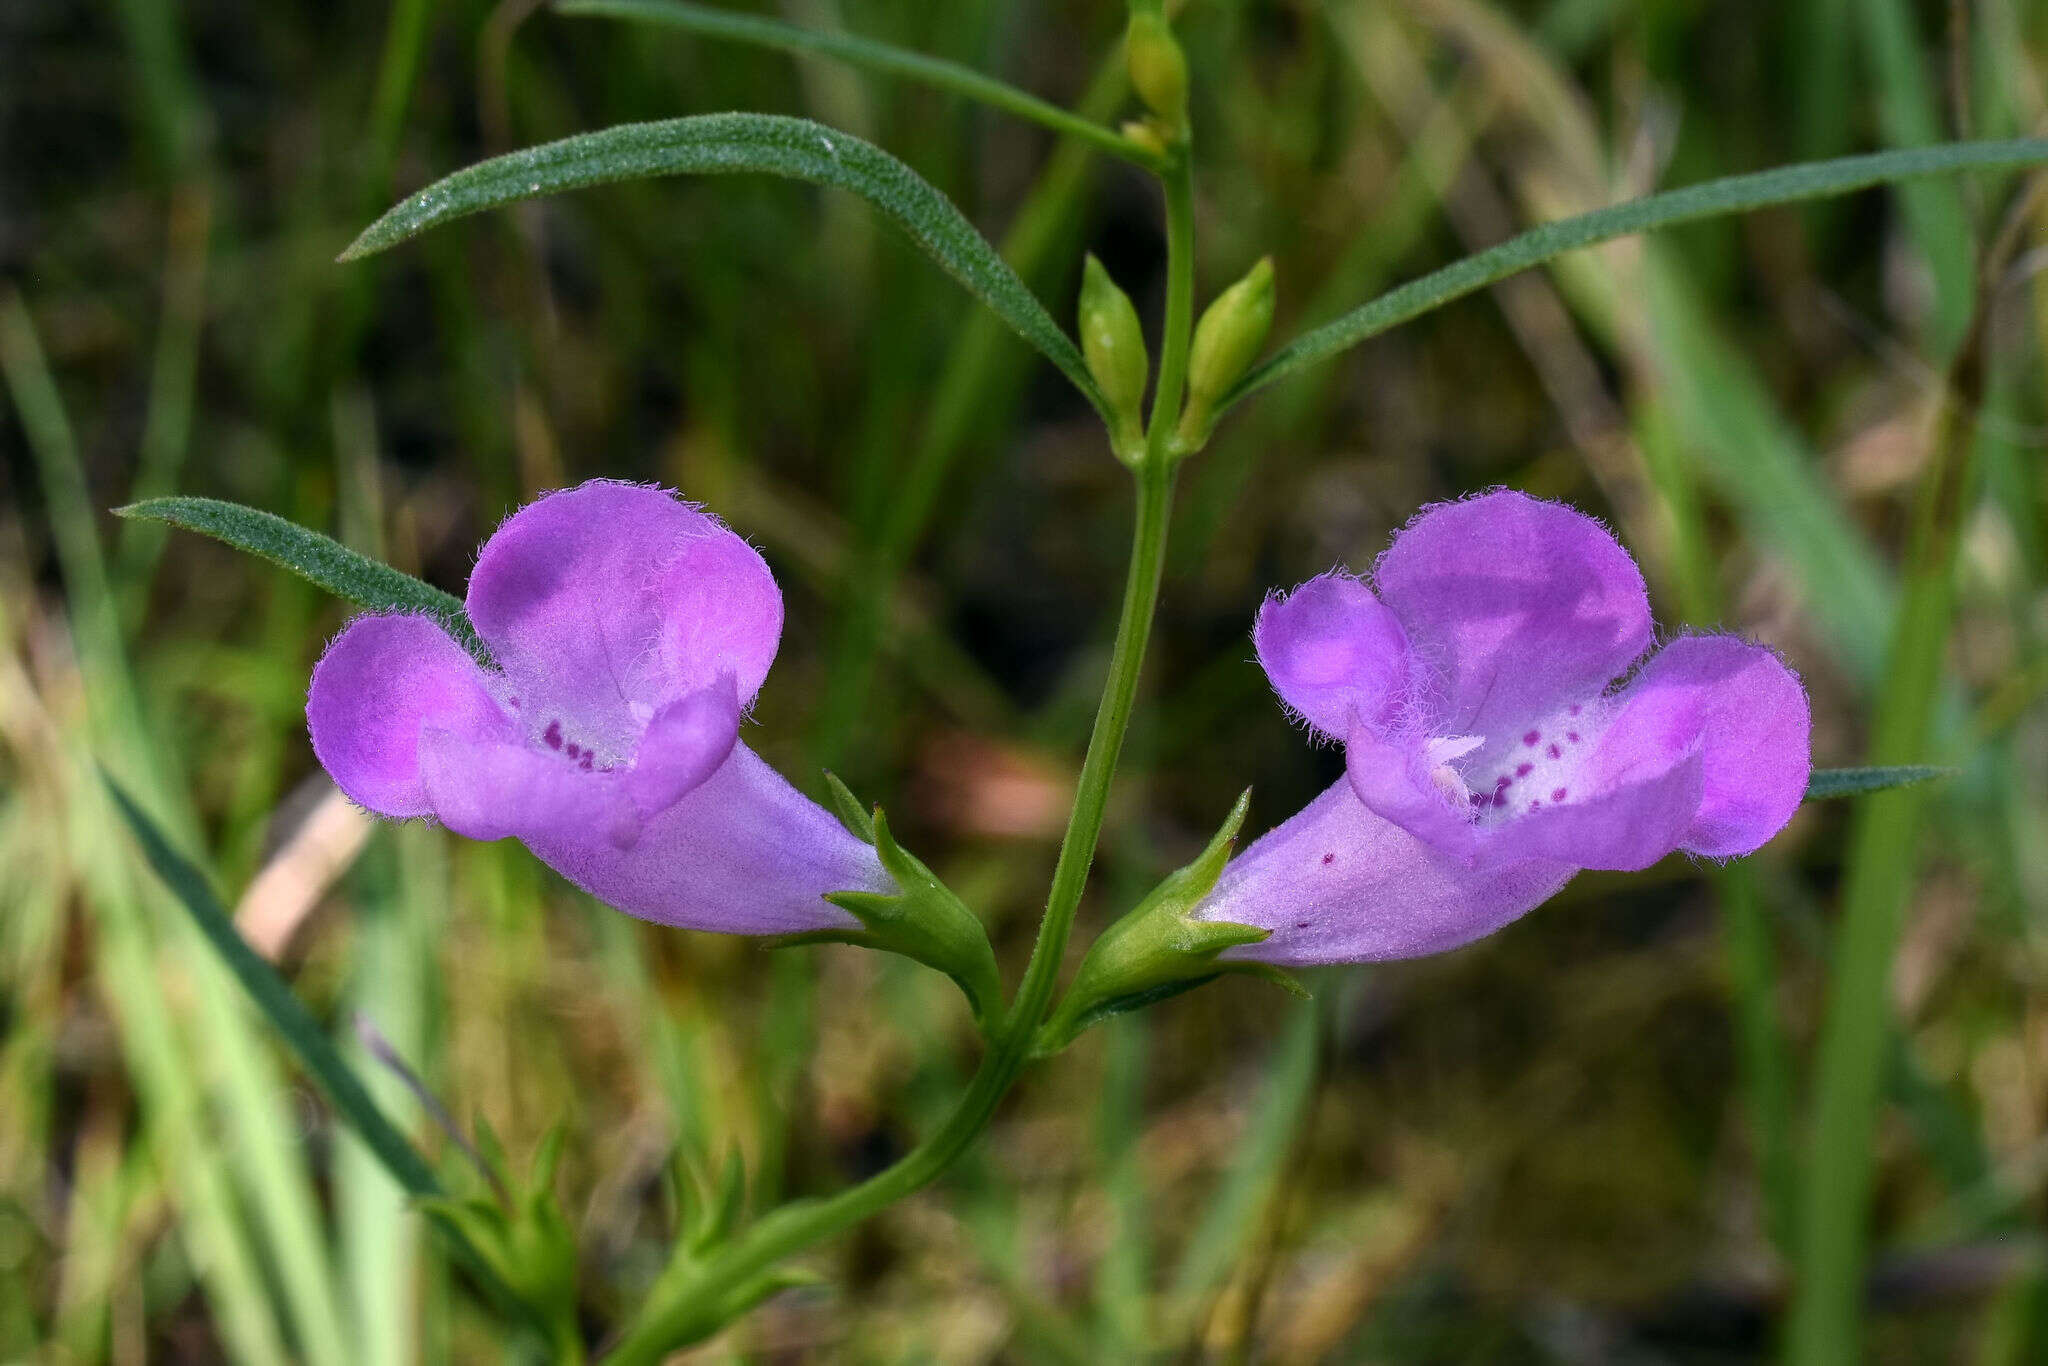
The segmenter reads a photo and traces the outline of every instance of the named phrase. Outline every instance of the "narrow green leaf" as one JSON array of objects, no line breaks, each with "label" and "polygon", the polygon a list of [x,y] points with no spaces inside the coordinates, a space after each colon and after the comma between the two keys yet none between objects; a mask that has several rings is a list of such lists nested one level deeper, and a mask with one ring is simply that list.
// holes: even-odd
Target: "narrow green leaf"
[{"label": "narrow green leaf", "polygon": [[392,567],[358,553],[325,536],[270,513],[215,499],[179,496],[153,499],[116,509],[121,517],[155,520],[204,534],[283,566],[342,599],[375,611],[423,613],[434,617],[480,661],[490,663],[488,652],[475,634],[458,599]]},{"label": "narrow green leaf", "polygon": [[1078,349],[994,248],[943,194],[896,158],[866,141],[807,119],[750,113],[725,113],[625,125],[571,137],[482,162],[446,177],[407,198],[368,227],[342,255],[344,262],[376,253],[451,219],[525,199],[616,181],[664,175],[762,173],[849,190],[875,205],[964,287],[1055,364],[1098,409],[1103,403]]},{"label": "narrow green leaf", "polygon": [[555,11],[568,16],[612,17],[669,27],[705,37],[733,41],[790,53],[820,56],[924,84],[972,99],[1090,143],[1103,151],[1150,166],[1156,158],[1121,134],[965,65],[855,35],[810,29],[763,17],[676,0],[558,0]]},{"label": "narrow green leaf", "polygon": [[2012,168],[2048,162],[2048,139],[2018,139],[1902,149],[1789,166],[1719,179],[1642,198],[1540,226],[1395,289],[1299,337],[1245,376],[1218,407],[1219,411],[1302,366],[1327,357],[1419,315],[1564,253],[1621,237],[1701,219],[1845,193],[1896,180],[1967,170]]},{"label": "narrow green leaf", "polygon": [[245,942],[199,869],[175,851],[151,819],[109,775],[101,776],[156,874],[175,895],[222,960],[390,1173],[414,1196],[437,1194],[440,1186],[423,1157],[391,1125],[325,1033],[273,968]]},{"label": "narrow green leaf", "polygon": [[1848,797],[1921,783],[1955,775],[1959,770],[1935,766],[1909,765],[1815,770],[1811,776],[1805,800],[1815,800]]},{"label": "narrow green leaf", "polygon": [[[330,1039],[275,970],[245,942],[200,870],[174,850],[154,822],[104,769],[100,776],[153,870],[188,912],[194,924],[328,1097],[330,1102],[397,1182],[417,1200],[441,1195],[440,1184],[424,1158],[384,1115]],[[441,1223],[480,1287],[499,1305],[528,1312],[493,1272],[483,1254],[445,1223]]]}]

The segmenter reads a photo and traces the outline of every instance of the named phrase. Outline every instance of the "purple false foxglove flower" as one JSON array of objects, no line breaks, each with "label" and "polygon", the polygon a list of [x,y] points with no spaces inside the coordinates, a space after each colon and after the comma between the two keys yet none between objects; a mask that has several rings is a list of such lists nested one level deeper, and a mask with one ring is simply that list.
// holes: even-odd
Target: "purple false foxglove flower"
[{"label": "purple false foxglove flower", "polygon": [[1259,659],[1281,700],[1315,732],[1345,745],[1347,776],[1229,863],[1193,918],[1267,928],[1270,938],[1230,950],[1230,956],[1289,965],[1403,958],[1451,949],[1495,931],[1556,893],[1580,869],[1642,870],[1676,849],[1711,859],[1748,854],[1780,831],[1800,803],[1810,775],[1810,708],[1800,680],[1771,650],[1723,635],[1681,636],[1652,653],[1652,622],[1643,580],[1631,557],[1597,521],[1563,505],[1502,491],[1426,509],[1393,540],[1368,581],[1335,571],[1265,603],[1254,631]]},{"label": "purple false foxglove flower", "polygon": [[896,893],[873,848],[857,839],[737,740],[739,726],[777,651],[783,615],[779,590],[760,555],[716,519],[658,488],[599,480],[535,500],[506,520],[483,546],[468,586],[465,611],[498,666],[486,669],[430,617],[374,614],[356,618],[330,645],[314,672],[306,711],[315,754],[347,797],[389,818],[431,817],[471,839],[517,838],[571,882],[618,909],[665,925],[742,934],[779,934],[858,929],[855,918],[822,898],[836,892]]}]

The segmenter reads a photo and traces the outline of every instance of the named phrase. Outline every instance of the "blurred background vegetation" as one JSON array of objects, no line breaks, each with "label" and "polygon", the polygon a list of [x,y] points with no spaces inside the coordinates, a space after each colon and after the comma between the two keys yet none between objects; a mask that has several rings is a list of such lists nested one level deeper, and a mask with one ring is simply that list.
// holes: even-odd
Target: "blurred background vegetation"
[{"label": "blurred background vegetation", "polygon": [[[760,544],[786,591],[789,626],[750,741],[815,795],[829,763],[986,917],[1007,963],[1027,949],[1108,649],[1130,494],[1085,405],[851,196],[754,179],[621,185],[468,221],[349,268],[333,255],[396,195],[489,153],[626,120],[732,108],[802,113],[879,141],[949,193],[1065,319],[1087,247],[1156,315],[1163,252],[1154,189],[1142,175],[957,100],[837,68],[503,0],[351,6],[8,0],[0,18],[0,1015],[0,1358],[69,1362],[502,1360],[492,1329],[379,1168],[339,1129],[131,850],[95,778],[95,758],[148,796],[338,1037],[367,1015],[466,1126],[486,1117],[521,1163],[554,1120],[571,1125],[562,1191],[584,1248],[593,1328],[657,1270],[674,1213],[662,1179],[671,1149],[746,1155],[755,1204],[835,1188],[890,1161],[954,1094],[974,1061],[973,1030],[943,978],[846,948],[791,952],[643,926],[582,899],[520,850],[368,823],[325,782],[302,729],[304,679],[344,610],[273,567],[103,510],[172,489],[240,500],[315,526],[459,593],[476,544],[533,492],[601,475],[664,481]],[[1662,622],[1724,622],[1783,650],[1813,688],[1817,763],[1861,763],[1897,678],[1899,603],[1935,582],[1934,628],[1907,649],[1942,662],[1917,754],[1962,774],[1873,828],[1847,802],[1815,807],[1744,867],[1591,876],[1501,935],[1444,958],[1322,974],[1315,1005],[1232,980],[1107,1027],[1028,1079],[962,1170],[814,1258],[830,1288],[786,1295],[692,1359],[978,1362],[1200,1357],[1270,1361],[1738,1362],[1772,1353],[1803,1189],[1838,1153],[1807,1153],[1809,1098],[1843,890],[1858,858],[1892,858],[1903,932],[1865,985],[1883,1055],[1867,1360],[1991,1365],[2048,1360],[2048,480],[2048,212],[2004,213],[2010,182],[1935,180],[1584,252],[1384,336],[1247,404],[1184,479],[1158,641],[1079,939],[1195,850],[1246,783],[1263,830],[1336,777],[1340,761],[1288,728],[1251,657],[1247,629],[1262,595],[1340,562],[1363,568],[1420,503],[1506,482],[1604,515],[1645,563]],[[1656,188],[1807,157],[2044,127],[2048,10],[2023,0],[1700,3],[1695,0],[1188,0],[1177,22],[1195,69],[1201,295],[1275,254],[1285,335],[1522,226]],[[1108,119],[1123,111],[1120,3],[783,0],[771,12],[956,58]],[[1916,493],[1945,481],[1953,561],[1913,549]],[[1943,447],[1944,375],[1960,355],[1968,454]],[[401,1086],[376,1076],[390,1111],[446,1149]]]}]

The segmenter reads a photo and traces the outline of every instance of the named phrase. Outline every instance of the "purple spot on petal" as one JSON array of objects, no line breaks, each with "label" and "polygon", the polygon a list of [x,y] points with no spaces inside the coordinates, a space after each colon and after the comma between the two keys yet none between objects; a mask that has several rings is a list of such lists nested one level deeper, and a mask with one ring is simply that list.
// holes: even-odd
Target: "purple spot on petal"
[{"label": "purple spot on petal", "polygon": [[1523,741],[1525,745],[1533,747],[1540,741],[1541,737],[1540,732],[1536,730],[1531,730],[1523,735]]},{"label": "purple spot on petal", "polygon": [[1567,732],[1567,742],[1574,744],[1580,743],[1580,736],[1578,732],[1574,731]]},{"label": "purple spot on petal", "polygon": [[1525,762],[1518,765],[1515,772],[1517,777],[1526,776],[1532,771],[1533,767],[1531,763]]},{"label": "purple spot on petal", "polygon": [[1492,799],[1489,794],[1481,792],[1471,794],[1470,801],[1474,807],[1484,807],[1490,804]]},{"label": "purple spot on petal", "polygon": [[1326,866],[1333,863],[1335,857],[1333,852],[1327,852],[1322,857],[1321,863]]},{"label": "purple spot on petal", "polygon": [[1567,796],[1567,788],[1560,787],[1552,791],[1551,798],[1553,802],[1561,803],[1565,801]]},{"label": "purple spot on petal", "polygon": [[1561,749],[1555,742],[1548,746],[1547,752],[1549,756],[1554,759],[1561,757]]},{"label": "purple spot on petal", "polygon": [[1568,710],[1568,714],[1575,717],[1579,715],[1582,709],[1580,704],[1572,704]]},{"label": "purple spot on petal", "polygon": [[1497,808],[1504,808],[1506,804],[1506,796],[1504,790],[1497,790],[1491,800],[1493,806]]},{"label": "purple spot on petal", "polygon": [[549,747],[559,751],[563,746],[563,737],[559,721],[551,721],[545,731],[542,738]]},{"label": "purple spot on petal", "polygon": [[1539,809],[1541,805],[1541,800],[1532,800],[1529,805],[1528,810],[1533,812]]},{"label": "purple spot on petal", "polygon": [[591,771],[593,767],[593,754],[589,751],[585,751],[582,755],[578,767],[584,771]]},{"label": "purple spot on petal", "polygon": [[1306,929],[1311,928],[1311,922],[1296,922],[1296,929]]}]

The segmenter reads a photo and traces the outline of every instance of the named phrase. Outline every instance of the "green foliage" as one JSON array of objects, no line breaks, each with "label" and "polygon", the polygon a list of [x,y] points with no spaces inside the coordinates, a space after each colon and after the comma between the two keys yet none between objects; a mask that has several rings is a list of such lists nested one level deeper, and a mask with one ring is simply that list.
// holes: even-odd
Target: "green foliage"
[{"label": "green foliage", "polygon": [[414,193],[365,229],[340,257],[345,262],[380,252],[447,220],[543,195],[623,180],[683,174],[766,174],[849,190],[872,203],[974,296],[1061,370],[1093,404],[1101,401],[1079,351],[994,248],[939,191],[894,157],[864,140],[807,119],[755,114],[718,114],[626,125],[564,139],[475,164]]},{"label": "green foliage", "polygon": [[1805,800],[1817,800],[1849,797],[1927,782],[1956,775],[1955,769],[1921,765],[1898,765],[1892,766],[1814,770],[1810,780]]},{"label": "green foliage", "polygon": [[558,0],[552,9],[562,15],[618,18],[667,27],[692,34],[801,54],[822,56],[898,78],[930,85],[1036,122],[1108,152],[1145,163],[1144,151],[1109,129],[999,81],[971,67],[855,35],[810,28],[680,0]]},{"label": "green foliage", "polygon": [[161,522],[210,536],[282,566],[337,597],[372,611],[426,614],[435,618],[480,661],[489,663],[488,652],[471,627],[460,600],[413,577],[352,550],[327,537],[267,512],[209,498],[177,496],[152,499],[117,509],[120,516]]},{"label": "green foliage", "polygon": [[[208,885],[204,875],[170,845],[155,823],[113,779],[103,775],[109,792],[148,861],[268,1023],[320,1085],[329,1100],[390,1173],[409,1193],[421,1198],[439,1197],[441,1187],[430,1167],[406,1139],[394,1129],[328,1037],[273,968],[250,948]],[[499,1281],[492,1257],[469,1242],[467,1225],[444,1223],[475,1276],[501,1303],[519,1303],[513,1288]]]},{"label": "green foliage", "polygon": [[1563,254],[1622,237],[1706,219],[1851,192],[1890,181],[1971,170],[2002,170],[2048,162],[2048,139],[2015,139],[1887,151],[1738,175],[1668,191],[1537,227],[1393,290],[1296,339],[1244,377],[1218,407],[1223,410],[1285,375],[1342,351],[1403,322]]}]

